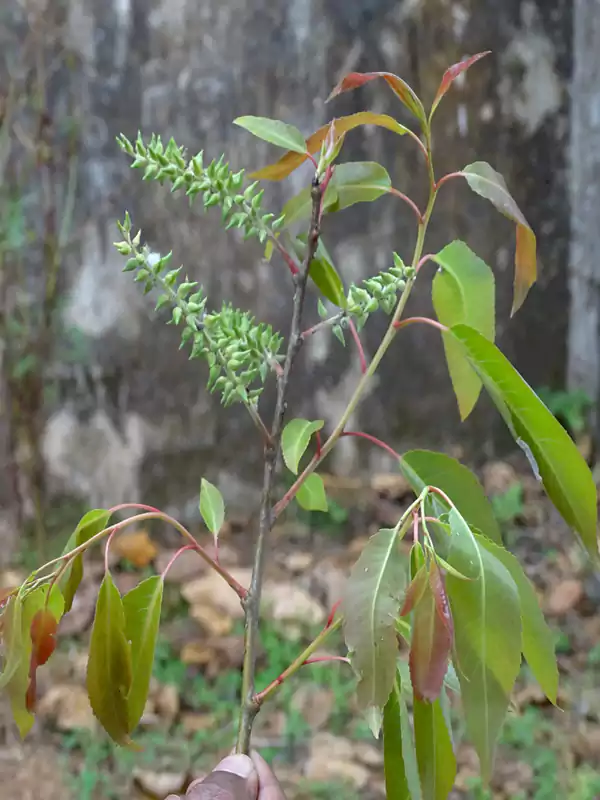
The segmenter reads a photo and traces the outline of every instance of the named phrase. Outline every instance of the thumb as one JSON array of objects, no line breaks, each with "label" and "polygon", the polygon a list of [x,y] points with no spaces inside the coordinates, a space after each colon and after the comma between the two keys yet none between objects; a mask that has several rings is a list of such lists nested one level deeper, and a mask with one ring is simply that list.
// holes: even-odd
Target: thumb
[{"label": "thumb", "polygon": [[257,800],[258,792],[258,777],[255,766],[250,758],[244,755],[231,755],[222,760],[210,774],[202,780],[191,784],[186,794],[187,800]]}]

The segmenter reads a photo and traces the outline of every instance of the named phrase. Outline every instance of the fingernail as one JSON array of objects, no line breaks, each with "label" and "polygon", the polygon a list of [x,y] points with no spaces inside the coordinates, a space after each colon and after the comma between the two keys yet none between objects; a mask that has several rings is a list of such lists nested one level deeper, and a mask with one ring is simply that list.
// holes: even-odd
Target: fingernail
[{"label": "fingernail", "polygon": [[225,771],[245,779],[249,778],[255,770],[252,760],[247,755],[230,755],[225,758],[216,766],[215,771]]}]

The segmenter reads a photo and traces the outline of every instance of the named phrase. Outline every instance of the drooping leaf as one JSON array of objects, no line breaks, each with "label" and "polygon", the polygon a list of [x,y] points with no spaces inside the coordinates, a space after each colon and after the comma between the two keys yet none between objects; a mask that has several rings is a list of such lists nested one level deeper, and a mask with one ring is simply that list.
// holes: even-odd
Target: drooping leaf
[{"label": "drooping leaf", "polygon": [[[502,544],[501,534],[491,504],[487,498],[479,481],[471,471],[455,459],[444,454],[425,450],[414,450],[406,453],[400,460],[400,469],[417,495],[427,486],[434,486],[442,490],[456,506],[469,525],[481,531],[489,538],[498,544]],[[441,498],[436,495],[433,501],[435,505],[434,509],[437,516],[449,510]]]},{"label": "drooping leaf", "polygon": [[435,562],[431,562],[427,571],[427,582],[420,600],[415,607],[413,617],[411,646],[409,662],[412,685],[417,699],[433,702],[440,694],[447,669],[453,641],[453,623],[445,588],[443,577]]},{"label": "drooping leaf", "polygon": [[[338,140],[344,136],[349,131],[364,125],[372,125],[388,129],[400,135],[404,134],[409,130],[390,116],[367,111],[363,111],[347,116],[334,119],[335,135]],[[303,155],[290,151],[275,163],[267,166],[255,172],[250,176],[254,179],[258,179],[280,181],[287,177],[308,159],[308,155]],[[306,140],[306,150],[313,155],[319,151],[328,134],[331,122],[320,128]]]},{"label": "drooping leaf", "polygon": [[[39,652],[34,651],[34,642],[32,638],[32,625],[39,612],[47,606],[48,612],[58,623],[64,610],[64,599],[57,585],[53,586],[49,597],[50,585],[45,584],[28,593],[22,601],[21,626],[21,645],[18,663],[6,687],[11,705],[12,714],[21,736],[25,737],[30,730],[34,721],[33,710],[35,706],[36,684],[37,657]],[[49,658],[51,654],[46,647],[45,655]]]},{"label": "drooping leaf", "polygon": [[423,564],[418,570],[407,588],[400,614],[401,618],[411,613],[421,600],[428,587],[429,577],[427,569]]},{"label": "drooping leaf", "polygon": [[397,530],[383,528],[370,539],[352,570],[346,585],[342,606],[346,644],[352,655],[352,663],[359,676],[358,691],[359,705],[363,708],[373,707],[384,708],[394,684],[398,651],[395,624],[406,582],[407,568],[400,551]]},{"label": "drooping leaf", "polygon": [[109,572],[107,573],[100,587],[91,636],[87,672],[87,688],[92,710],[106,731],[115,742],[125,745],[131,744],[129,719],[128,698],[132,683],[132,662],[131,647],[126,635],[125,618],[122,600]]},{"label": "drooping leaf", "polygon": [[10,681],[18,667],[22,657],[23,641],[22,618],[23,600],[17,595],[13,595],[8,601],[2,612],[2,644],[3,648],[2,661],[2,671],[0,675],[0,690],[4,689]]},{"label": "drooping leaf", "polygon": [[223,524],[225,515],[225,509],[223,497],[217,487],[202,477],[201,484],[199,507],[200,513],[207,527],[213,535],[216,541],[220,530]]},{"label": "drooping leaf", "polygon": [[[481,259],[462,241],[454,241],[432,258],[440,267],[432,283],[432,298],[435,311],[439,322],[448,327],[461,323],[466,324],[478,331],[488,339],[494,342],[495,332],[495,286],[493,273],[486,263]],[[450,334],[442,333],[443,342],[449,371],[462,420],[466,419],[476,404],[482,385],[480,379],[465,357],[463,349]]]},{"label": "drooping leaf", "polygon": [[287,467],[293,474],[297,475],[300,461],[306,450],[314,433],[322,429],[324,422],[323,420],[310,421],[302,419],[293,419],[287,423],[282,433],[281,443],[283,459]]},{"label": "drooping leaf", "polygon": [[429,119],[432,117],[443,96],[447,93],[451,86],[458,76],[462,74],[478,61],[490,54],[491,51],[485,51],[466,58],[448,68],[444,74],[432,106]]},{"label": "drooping leaf", "polygon": [[160,576],[152,576],[143,581],[123,597],[126,636],[131,646],[132,683],[127,697],[129,726],[129,731],[133,730],[141,719],[146,704],[151,678],[162,603],[164,582]]},{"label": "drooping leaf", "polygon": [[391,181],[389,175],[383,166],[375,162],[348,162],[336,166],[327,191],[332,190],[332,198],[330,202],[326,195],[324,202],[324,210],[328,212],[342,210],[360,202],[371,202],[388,193],[391,187]]},{"label": "drooping leaf", "polygon": [[[464,347],[468,357],[480,376],[491,398],[499,409],[516,440],[525,442],[536,461],[544,487],[550,498],[567,523],[579,533],[584,544],[592,555],[597,555],[596,523],[597,519],[597,495],[595,483],[589,468],[573,441],[563,427],[543,404],[524,380],[496,346],[472,329],[464,325],[458,325],[451,329],[454,336]],[[486,535],[486,530],[477,525]]]},{"label": "drooping leaf", "polygon": [[537,274],[536,237],[534,233],[517,204],[510,194],[503,177],[485,162],[476,162],[469,165],[462,170],[462,174],[473,191],[491,202],[502,214],[515,223],[517,227],[515,265],[514,294],[511,314],[515,313],[522,305],[531,287],[535,283]]},{"label": "drooping leaf", "polygon": [[304,509],[308,511],[321,511],[325,512],[329,509],[323,480],[317,473],[312,473],[305,480],[296,495],[296,499],[299,505]]},{"label": "drooping leaf", "polygon": [[457,570],[473,579],[469,581],[459,580],[450,575],[445,579],[454,622],[454,664],[458,674],[469,736],[478,753],[483,779],[487,781],[491,773],[495,745],[507,711],[510,695],[519,672],[521,657],[521,623],[518,591],[513,579],[504,565],[482,546],[458,511],[453,508],[449,515],[451,534],[448,560]]},{"label": "drooping leaf", "polygon": [[[81,519],[68,541],[63,552],[65,554],[80,546],[107,527],[111,514],[105,510],[96,509],[88,512]],[[74,596],[81,582],[83,575],[83,558],[80,553],[74,559],[63,575],[60,585],[65,601],[65,614],[71,609]]]},{"label": "drooping leaf", "polygon": [[59,621],[49,609],[41,608],[35,614],[31,622],[30,633],[32,648],[30,662],[29,683],[26,695],[26,710],[33,713],[37,697],[37,685],[36,680],[38,667],[43,666],[53,654],[57,644],[56,635]]},{"label": "drooping leaf", "polygon": [[511,553],[491,542],[485,537],[476,534],[478,542],[506,567],[515,583],[519,594],[522,626],[522,651],[535,678],[550,701],[556,705],[559,677],[555,649],[555,636],[547,624],[541,610],[535,589],[516,558]]},{"label": "drooping leaf", "polygon": [[425,800],[446,800],[452,790],[456,774],[456,761],[450,736],[445,720],[440,700],[430,703],[415,698],[413,708],[414,730],[417,758],[423,794]]},{"label": "drooping leaf", "polygon": [[[319,238],[315,255],[310,265],[309,276],[322,294],[326,298],[339,308],[344,308],[346,304],[346,298],[342,281],[334,265],[333,260],[326,248],[322,238]],[[292,246],[299,259],[304,260],[306,256],[306,234],[292,240]]]},{"label": "drooping leaf", "polygon": [[394,74],[386,72],[358,73],[353,72],[343,77],[328,97],[327,102],[342,93],[353,90],[369,82],[379,78],[383,78],[403,104],[424,126],[428,125],[423,105],[417,96],[407,83]]},{"label": "drooping leaf", "polygon": [[414,740],[400,674],[398,672],[391,693],[384,708],[383,723],[384,767],[387,800],[422,800],[422,796]]},{"label": "drooping leaf", "polygon": [[302,134],[296,127],[278,120],[254,116],[242,116],[234,120],[234,124],[245,129],[258,138],[290,151],[300,154],[304,154],[307,152],[305,140]]}]

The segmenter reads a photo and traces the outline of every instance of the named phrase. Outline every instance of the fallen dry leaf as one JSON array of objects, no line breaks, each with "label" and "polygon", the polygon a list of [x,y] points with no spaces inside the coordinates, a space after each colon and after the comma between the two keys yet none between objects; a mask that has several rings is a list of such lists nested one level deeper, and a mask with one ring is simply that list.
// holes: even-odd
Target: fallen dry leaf
[{"label": "fallen dry leaf", "polygon": [[214,728],[217,718],[215,714],[206,714],[191,712],[186,712],[181,715],[181,725],[184,732],[188,734],[193,734]]},{"label": "fallen dry leaf", "polygon": [[510,464],[502,461],[495,461],[487,464],[483,467],[483,484],[486,494],[493,495],[503,494],[515,484],[520,481],[515,470]]},{"label": "fallen dry leaf", "polygon": [[312,595],[298,586],[291,585],[287,582],[279,583],[267,581],[263,589],[263,598],[266,615],[277,622],[288,623],[299,623],[309,625],[318,625],[325,621],[326,616],[324,608]]},{"label": "fallen dry leaf", "polygon": [[91,709],[86,690],[81,686],[74,684],[57,684],[50,687],[38,704],[38,713],[40,717],[52,722],[59,731],[70,731],[80,729],[95,730],[97,726],[96,720]]},{"label": "fallen dry leaf", "polygon": [[[211,572],[205,576],[185,584],[181,590],[182,596],[191,607],[207,606],[219,608],[228,616],[234,619],[242,619],[244,615],[240,600],[236,594],[218,574]],[[232,569],[231,574],[242,586],[248,586],[251,576],[251,569]]]},{"label": "fallen dry leaf", "polygon": [[408,481],[399,473],[376,474],[371,477],[371,488],[378,494],[388,499],[395,500],[401,500],[411,494],[412,490]]},{"label": "fallen dry leaf", "polygon": [[151,797],[163,799],[170,794],[177,794],[184,791],[188,782],[188,777],[186,773],[174,772],[155,772],[148,770],[138,769],[134,769],[133,774],[134,781],[141,790]]},{"label": "fallen dry leaf", "polygon": [[304,684],[299,687],[294,694],[291,703],[291,707],[295,710],[299,712],[311,729],[318,730],[324,727],[329,720],[333,711],[335,701],[333,693],[330,689],[313,684]]},{"label": "fallen dry leaf", "polygon": [[148,566],[156,557],[158,550],[146,531],[142,529],[117,535],[112,543],[111,548],[116,555],[128,561],[136,567],[141,568]]},{"label": "fallen dry leaf", "polygon": [[579,580],[573,578],[562,581],[552,588],[546,598],[545,605],[546,613],[557,616],[563,615],[577,607],[582,599],[584,594],[583,583]]},{"label": "fallen dry leaf", "polygon": [[217,637],[226,635],[230,633],[233,627],[233,619],[220,609],[213,606],[201,605],[193,605],[190,611],[191,615],[206,631],[211,636]]},{"label": "fallen dry leaf", "polygon": [[338,781],[343,780],[348,782],[358,789],[364,788],[370,779],[370,771],[363,765],[357,763],[352,744],[349,740],[322,732],[313,737],[310,748],[310,754],[305,766],[305,776],[307,780],[318,782]]},{"label": "fallen dry leaf", "polygon": [[353,744],[353,749],[356,759],[366,766],[373,768],[380,768],[383,764],[383,753],[381,749],[367,742],[362,742],[360,741]]},{"label": "fallen dry leaf", "polygon": [[166,684],[160,686],[154,695],[154,706],[157,714],[163,719],[170,723],[174,721],[178,714],[180,709],[180,697],[178,687],[173,684]]}]

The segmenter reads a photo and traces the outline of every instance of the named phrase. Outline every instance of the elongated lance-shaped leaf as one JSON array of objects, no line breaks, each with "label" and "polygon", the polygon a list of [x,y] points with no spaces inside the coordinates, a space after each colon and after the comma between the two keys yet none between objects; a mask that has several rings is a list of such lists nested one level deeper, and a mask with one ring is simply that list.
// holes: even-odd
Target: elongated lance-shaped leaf
[{"label": "elongated lance-shaped leaf", "polygon": [[576,446],[565,430],[496,346],[476,331],[464,325],[458,325],[451,329],[457,341],[461,343],[469,360],[480,376],[491,398],[499,409],[517,442],[524,441],[535,461],[546,492],[567,523],[577,531],[590,554],[597,556],[598,551],[596,530],[597,518],[597,490],[592,474]]},{"label": "elongated lance-shaped leaf", "polygon": [[433,703],[425,702],[415,698],[413,706],[414,733],[415,737],[416,752],[423,795],[425,800],[446,800],[452,789],[456,775],[456,760],[449,731],[446,725],[440,699]]},{"label": "elongated lance-shaped leaf", "polygon": [[247,130],[258,138],[285,149],[300,154],[306,154],[306,145],[304,137],[298,129],[291,125],[278,120],[253,116],[243,116],[234,120],[234,124]]},{"label": "elongated lance-shaped leaf", "polygon": [[323,420],[310,421],[302,419],[293,419],[288,422],[283,430],[281,442],[282,452],[283,458],[287,467],[293,474],[297,475],[300,461],[306,450],[314,433],[322,429],[324,422]]},{"label": "elongated lance-shaped leaf", "polygon": [[516,240],[514,294],[511,314],[516,313],[523,303],[531,287],[535,283],[537,275],[537,247],[536,236],[513,198],[509,192],[503,177],[486,162],[476,162],[465,167],[460,174],[465,178],[469,186],[474,192],[487,199],[505,216],[517,225]]},{"label": "elongated lance-shaped leaf", "polygon": [[[344,308],[346,304],[346,297],[343,283],[322,238],[319,238],[315,255],[310,265],[309,276],[322,295],[339,308]],[[304,261],[307,248],[306,241],[307,235],[303,234],[292,240],[292,247],[300,260]]]},{"label": "elongated lance-shaped leaf", "polygon": [[458,674],[469,736],[478,753],[483,778],[486,782],[491,774],[495,746],[508,707],[510,695],[520,668],[522,639],[518,590],[510,574],[503,564],[481,545],[459,512],[454,507],[449,514],[451,535],[448,559],[450,564],[472,580],[466,581],[447,575],[446,584],[454,621],[455,640],[454,663]]},{"label": "elongated lance-shaped leaf", "polygon": [[21,642],[18,663],[6,688],[10,700],[13,717],[20,733],[21,737],[25,737],[30,730],[34,722],[33,709],[35,702],[35,671],[38,664],[32,663],[33,645],[31,634],[32,623],[37,614],[45,607],[48,600],[48,611],[58,623],[62,615],[64,608],[64,599],[58,587],[54,585],[49,597],[50,585],[46,584],[38,587],[29,593],[22,599],[21,624]]},{"label": "elongated lance-shaped leaf", "polygon": [[453,642],[453,623],[442,574],[433,560],[427,567],[427,582],[421,597],[413,612],[411,647],[409,660],[412,685],[417,699],[432,702],[439,697],[447,670]]},{"label": "elongated lance-shaped leaf", "polygon": [[146,704],[152,672],[156,643],[160,620],[164,584],[161,576],[152,576],[143,581],[123,597],[126,636],[131,645],[132,681],[127,697],[129,730],[133,730],[141,718]]},{"label": "elongated lance-shaped leaf", "polygon": [[[440,489],[451,499],[470,526],[482,532],[490,539],[498,544],[502,543],[501,534],[491,504],[487,498],[480,482],[470,470],[455,459],[444,454],[425,450],[414,450],[406,453],[400,460],[400,468],[417,496],[427,486],[434,486]],[[438,494],[427,498],[436,517],[448,512],[449,508]]]},{"label": "elongated lance-shaped leaf", "polygon": [[[454,241],[432,258],[440,267],[432,282],[432,296],[434,308],[439,321],[448,328],[461,322],[477,330],[489,340],[494,342],[495,330],[495,287],[493,273],[486,263],[472,252],[467,245],[460,241]],[[449,371],[462,420],[466,419],[477,402],[482,386],[481,380],[466,358],[463,350],[451,334],[443,333],[442,337]]]},{"label": "elongated lance-shaped leaf", "polygon": [[[336,140],[340,139],[349,131],[364,125],[370,125],[384,128],[401,135],[408,132],[407,128],[388,115],[365,111],[346,116],[333,119]],[[287,177],[308,159],[308,155],[302,155],[291,150],[276,162],[254,172],[250,177],[254,179],[281,181]],[[327,123],[321,127],[306,140],[306,151],[313,155],[320,150],[329,132],[331,123]]]},{"label": "elongated lance-shaped leaf", "polygon": [[401,683],[399,672],[395,679],[392,691],[384,708],[383,721],[384,768],[387,800],[422,800],[422,796],[413,734],[410,725],[410,721]]},{"label": "elongated lance-shaped leaf", "polygon": [[380,78],[384,80],[403,104],[421,123],[424,130],[427,125],[427,120],[423,106],[418,97],[408,84],[395,74],[384,72],[361,73],[351,72],[342,78],[332,91],[326,102],[328,102],[340,94],[360,87],[367,83]]},{"label": "elongated lance-shaped leaf", "polygon": [[22,617],[23,599],[16,593],[8,601],[2,612],[2,634],[1,638],[3,651],[2,656],[2,671],[0,675],[0,690],[4,689],[12,678],[21,661],[23,644]]},{"label": "elongated lance-shaped leaf", "polygon": [[312,472],[305,480],[299,489],[296,494],[296,500],[301,507],[308,511],[321,511],[325,512],[329,509],[323,480],[320,475]]},{"label": "elongated lance-shaped leaf", "polygon": [[474,64],[486,56],[492,51],[485,51],[466,58],[446,69],[432,105],[429,120],[432,117],[443,96],[447,93],[454,81]]},{"label": "elongated lance-shaped leaf", "polygon": [[[80,546],[107,527],[111,515],[108,511],[99,509],[88,511],[81,519],[68,541],[63,552],[65,554]],[[64,596],[66,613],[71,609],[74,597],[83,577],[83,557],[80,553],[74,559],[61,578],[60,586]]]},{"label": "elongated lance-shaped leaf", "polygon": [[503,548],[498,546],[484,536],[476,534],[477,541],[505,566],[513,578],[519,594],[522,626],[522,651],[535,678],[550,701],[556,705],[559,677],[555,648],[555,637],[545,620],[534,587],[525,574],[516,557]]},{"label": "elongated lance-shaped leaf", "polygon": [[124,745],[131,745],[129,720],[128,697],[132,683],[132,664],[131,647],[126,635],[124,610],[122,600],[110,574],[106,573],[99,591],[94,622],[91,635],[87,672],[87,688],[92,710],[105,730],[115,742]]},{"label": "elongated lance-shaped leaf", "polygon": [[352,654],[351,661],[359,676],[358,690],[358,701],[362,708],[374,707],[384,708],[393,686],[396,674],[397,644],[395,624],[406,583],[407,566],[399,550],[398,533],[397,529],[382,529],[369,540],[353,569],[347,582],[342,604],[345,638],[348,647]]},{"label": "elongated lance-shaped leaf", "polygon": [[216,544],[219,532],[223,524],[225,516],[225,508],[223,498],[218,488],[202,477],[201,484],[199,506],[200,513],[207,527],[213,535]]}]

